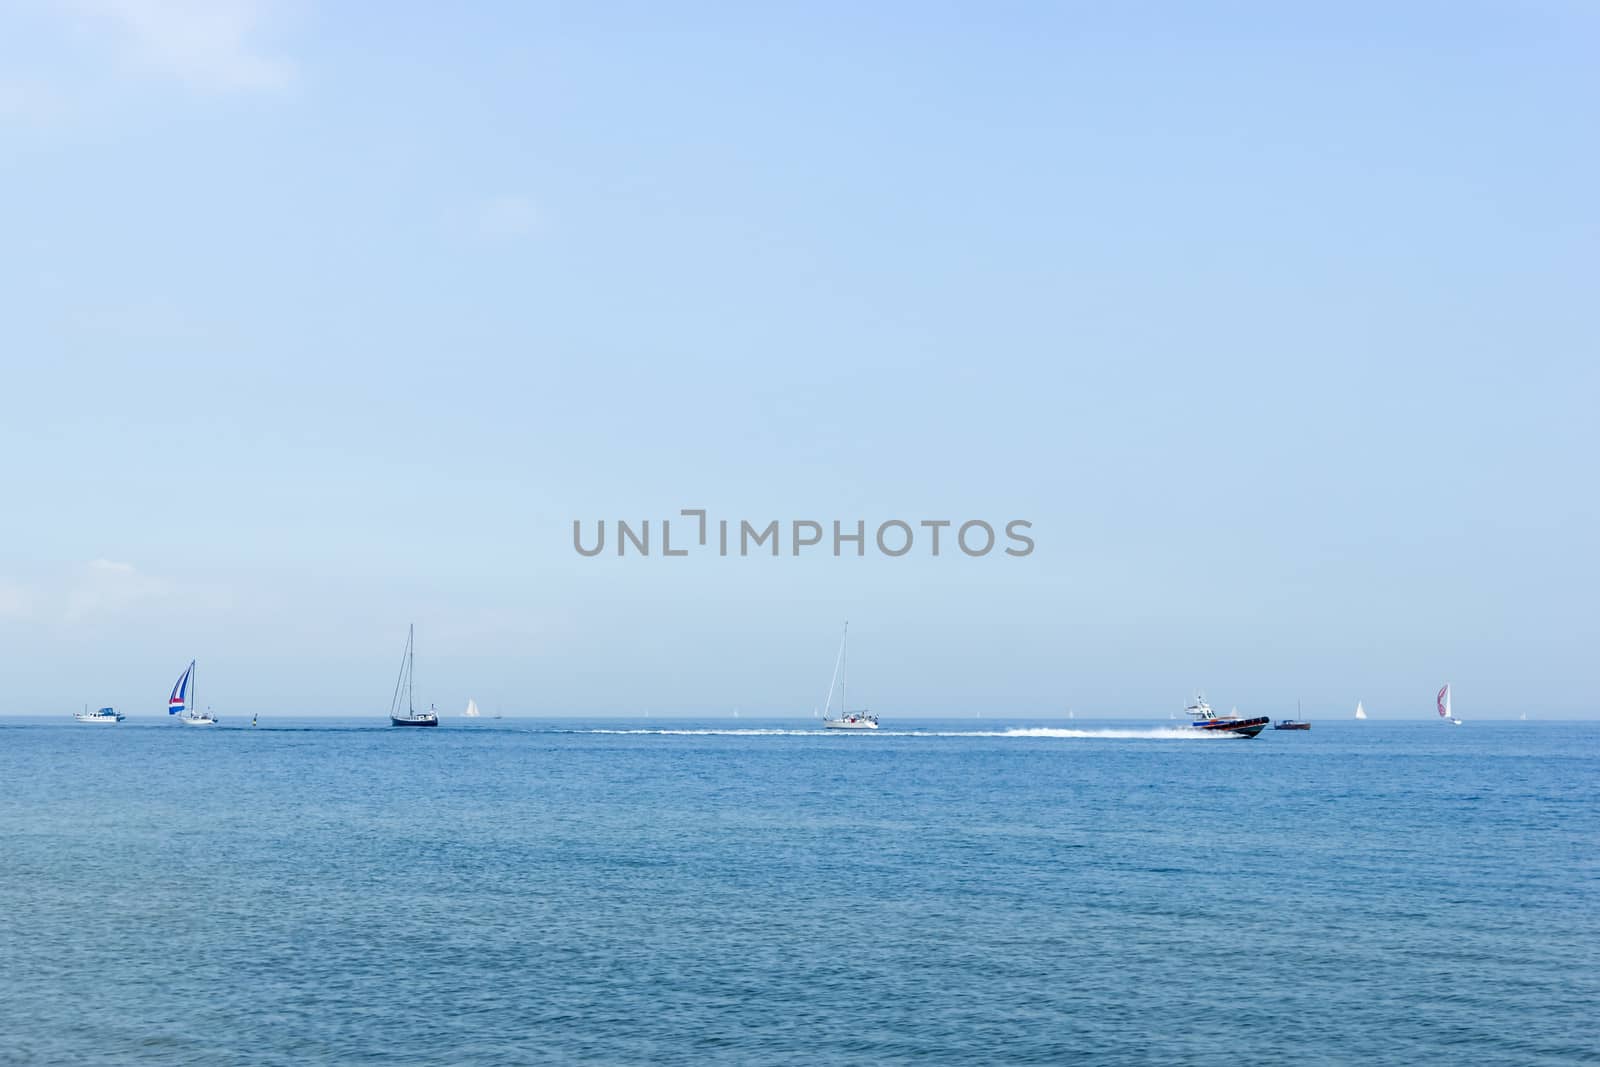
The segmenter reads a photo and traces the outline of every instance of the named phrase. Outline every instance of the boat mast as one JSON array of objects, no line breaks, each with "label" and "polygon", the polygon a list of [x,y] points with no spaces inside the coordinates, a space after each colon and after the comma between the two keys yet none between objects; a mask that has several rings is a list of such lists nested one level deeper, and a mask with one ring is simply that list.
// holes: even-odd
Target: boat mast
[{"label": "boat mast", "polygon": [[[838,683],[845,653],[845,643],[842,638],[840,651],[836,657],[835,671],[830,680],[830,684],[822,711],[822,718],[827,721],[831,708],[832,696]],[[845,621],[845,634],[847,638],[848,621]]]},{"label": "boat mast", "polygon": [[414,687],[414,623],[408,627],[408,653],[407,676],[408,714],[410,718],[415,716],[413,699]]},{"label": "boat mast", "polygon": [[841,646],[841,694],[842,712],[845,716],[849,716],[848,699],[848,677],[847,654],[848,620],[844,624],[844,628]]},{"label": "boat mast", "polygon": [[194,716],[198,705],[197,696],[196,669],[197,661],[192,659],[191,663],[189,685],[190,706],[187,715]]}]

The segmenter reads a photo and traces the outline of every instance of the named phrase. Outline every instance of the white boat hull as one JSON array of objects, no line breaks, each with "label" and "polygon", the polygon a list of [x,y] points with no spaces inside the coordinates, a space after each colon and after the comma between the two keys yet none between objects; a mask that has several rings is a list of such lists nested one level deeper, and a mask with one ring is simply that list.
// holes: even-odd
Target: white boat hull
[{"label": "white boat hull", "polygon": [[195,717],[181,716],[179,721],[185,725],[192,726],[213,726],[217,724],[217,720],[208,716],[199,716]]},{"label": "white boat hull", "polygon": [[828,729],[851,730],[875,730],[880,727],[876,721],[864,719],[856,720],[824,720],[824,727]]},{"label": "white boat hull", "polygon": [[121,720],[111,717],[106,717],[75,715],[74,720],[81,723],[93,724],[114,725]]}]

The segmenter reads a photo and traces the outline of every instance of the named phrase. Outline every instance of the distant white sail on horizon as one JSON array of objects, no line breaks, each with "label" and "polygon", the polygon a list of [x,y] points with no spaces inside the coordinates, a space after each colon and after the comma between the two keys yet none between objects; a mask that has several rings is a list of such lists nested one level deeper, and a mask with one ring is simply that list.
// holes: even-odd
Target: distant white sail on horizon
[{"label": "distant white sail on horizon", "polygon": [[480,717],[480,711],[474,699],[469,699],[465,710],[463,713],[463,717]]},{"label": "distant white sail on horizon", "polygon": [[1446,682],[1437,695],[1436,700],[1437,711],[1441,719],[1454,725],[1461,725],[1461,720],[1453,715],[1450,683]]},{"label": "distant white sail on horizon", "polygon": [[1356,720],[1364,720],[1368,717],[1365,712],[1361,701],[1359,699],[1354,716]]}]

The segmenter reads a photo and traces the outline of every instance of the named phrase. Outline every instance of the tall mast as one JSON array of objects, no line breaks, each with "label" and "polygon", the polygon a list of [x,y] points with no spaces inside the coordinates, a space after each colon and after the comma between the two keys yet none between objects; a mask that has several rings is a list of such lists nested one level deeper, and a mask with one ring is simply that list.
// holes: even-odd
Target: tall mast
[{"label": "tall mast", "polygon": [[192,716],[197,714],[196,710],[198,706],[197,693],[196,671],[197,661],[192,659],[190,671],[190,707],[187,714]]},{"label": "tall mast", "polygon": [[848,628],[848,622],[846,619],[841,646],[841,691],[842,713],[848,717],[849,712],[847,691],[848,687],[847,646]]},{"label": "tall mast", "polygon": [[408,710],[409,715],[414,717],[414,703],[413,699],[414,685],[414,623],[408,627],[408,655],[407,678]]}]

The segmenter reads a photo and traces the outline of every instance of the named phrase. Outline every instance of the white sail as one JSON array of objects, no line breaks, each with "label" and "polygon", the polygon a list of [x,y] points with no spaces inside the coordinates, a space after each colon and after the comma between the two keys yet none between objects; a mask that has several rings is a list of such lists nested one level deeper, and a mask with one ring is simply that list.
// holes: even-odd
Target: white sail
[{"label": "white sail", "polygon": [[480,712],[475,700],[469,699],[464,713],[464,717],[480,717]]},{"label": "white sail", "polygon": [[1356,708],[1354,717],[1359,720],[1363,720],[1367,718],[1366,714],[1363,707],[1362,702],[1358,700],[1358,703]]},{"label": "white sail", "polygon": [[1456,725],[1461,725],[1461,720],[1453,715],[1452,704],[1451,686],[1447,681],[1438,693],[1436,699],[1437,713],[1443,721]]}]

